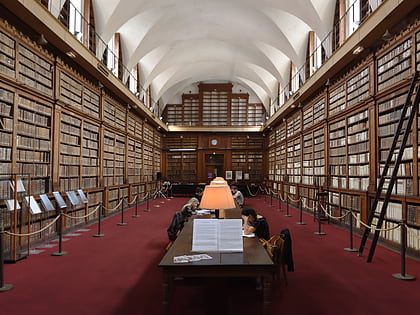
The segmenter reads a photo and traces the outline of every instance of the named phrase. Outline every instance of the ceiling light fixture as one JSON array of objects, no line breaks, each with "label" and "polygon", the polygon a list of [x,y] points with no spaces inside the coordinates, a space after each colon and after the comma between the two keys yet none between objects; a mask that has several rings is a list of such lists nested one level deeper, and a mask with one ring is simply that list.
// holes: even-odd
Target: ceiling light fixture
[{"label": "ceiling light fixture", "polygon": [[353,55],[357,55],[361,53],[364,49],[364,48],[363,46],[359,46],[355,48],[353,52]]},{"label": "ceiling light fixture", "polygon": [[37,41],[37,44],[43,46],[47,45],[48,43],[48,42],[44,36],[45,35],[41,34]]},{"label": "ceiling light fixture", "polygon": [[67,56],[72,58],[76,58],[76,54],[74,52],[70,51],[66,52],[66,54]]}]

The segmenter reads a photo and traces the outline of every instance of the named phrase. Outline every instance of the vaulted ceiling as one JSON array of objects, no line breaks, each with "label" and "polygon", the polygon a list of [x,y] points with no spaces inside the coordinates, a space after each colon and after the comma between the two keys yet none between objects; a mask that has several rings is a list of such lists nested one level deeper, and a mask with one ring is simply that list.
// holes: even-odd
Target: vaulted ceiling
[{"label": "vaulted ceiling", "polygon": [[243,86],[252,93],[268,108],[270,100],[276,99],[278,83],[286,84],[289,80],[291,62],[299,67],[304,64],[308,45],[308,31],[313,30],[319,38],[323,39],[332,28],[336,0],[152,0],[93,0],[97,34],[107,43],[115,33],[120,33],[124,64],[130,69],[139,62],[141,71],[141,82],[144,88],[151,87],[153,100],[161,100],[162,104],[172,103],[187,89],[198,82],[216,81],[221,82],[229,81]]}]

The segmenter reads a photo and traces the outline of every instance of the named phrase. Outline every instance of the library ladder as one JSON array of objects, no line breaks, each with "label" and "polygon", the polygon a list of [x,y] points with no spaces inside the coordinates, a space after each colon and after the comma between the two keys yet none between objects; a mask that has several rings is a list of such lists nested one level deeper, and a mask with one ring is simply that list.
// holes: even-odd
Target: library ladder
[{"label": "library ladder", "polygon": [[[361,256],[371,231],[371,227],[379,200],[381,198],[382,192],[386,179],[390,179],[388,184],[382,206],[379,215],[373,237],[367,260],[367,262],[371,262],[374,254],[380,231],[386,212],[389,201],[395,182],[397,174],[403,155],[405,148],[413,123],[414,118],[418,110],[420,94],[420,88],[419,71],[415,71],[402,111],[395,133],[393,141],[389,150],[385,164],[383,168],[376,192],[375,198],[371,204],[369,215],[368,214],[367,226],[364,231],[358,253],[359,256]],[[400,143],[400,148],[394,163],[392,160],[398,143]],[[391,178],[387,175],[390,167],[393,166]],[[401,142],[399,139],[402,134]]]}]

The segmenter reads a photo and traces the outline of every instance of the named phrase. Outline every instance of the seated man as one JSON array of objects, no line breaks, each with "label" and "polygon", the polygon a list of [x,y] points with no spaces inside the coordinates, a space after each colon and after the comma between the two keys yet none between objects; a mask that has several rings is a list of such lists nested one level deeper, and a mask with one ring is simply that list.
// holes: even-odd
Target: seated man
[{"label": "seated man", "polygon": [[197,187],[195,190],[195,194],[194,196],[200,203],[203,193],[203,189],[201,187]]},{"label": "seated man", "polygon": [[245,207],[241,212],[243,221],[243,231],[246,236],[250,234],[255,233],[256,237],[261,238],[268,240],[270,239],[269,226],[264,216],[258,215],[254,209],[249,207]]},{"label": "seated man", "polygon": [[238,190],[237,186],[232,186],[231,189],[233,196],[234,199],[237,205],[241,208],[243,207],[244,201],[244,197],[242,193]]}]

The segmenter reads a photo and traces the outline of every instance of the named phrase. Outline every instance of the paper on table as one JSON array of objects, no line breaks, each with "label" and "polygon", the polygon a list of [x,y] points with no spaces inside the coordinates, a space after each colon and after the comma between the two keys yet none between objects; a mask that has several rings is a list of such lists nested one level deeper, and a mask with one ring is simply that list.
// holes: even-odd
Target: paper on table
[{"label": "paper on table", "polygon": [[235,252],[243,252],[242,226],[242,219],[226,219],[222,220],[210,219],[207,220],[203,219],[201,220],[194,220],[193,233],[193,238],[192,251],[201,252],[212,251]]},{"label": "paper on table", "polygon": [[242,227],[242,219],[225,219],[223,220],[219,220],[219,251],[240,252],[244,251],[243,250]]},{"label": "paper on table", "polygon": [[242,231],[242,235],[243,237],[247,237],[251,238],[255,237],[255,233],[247,234],[244,233],[244,231]]}]

